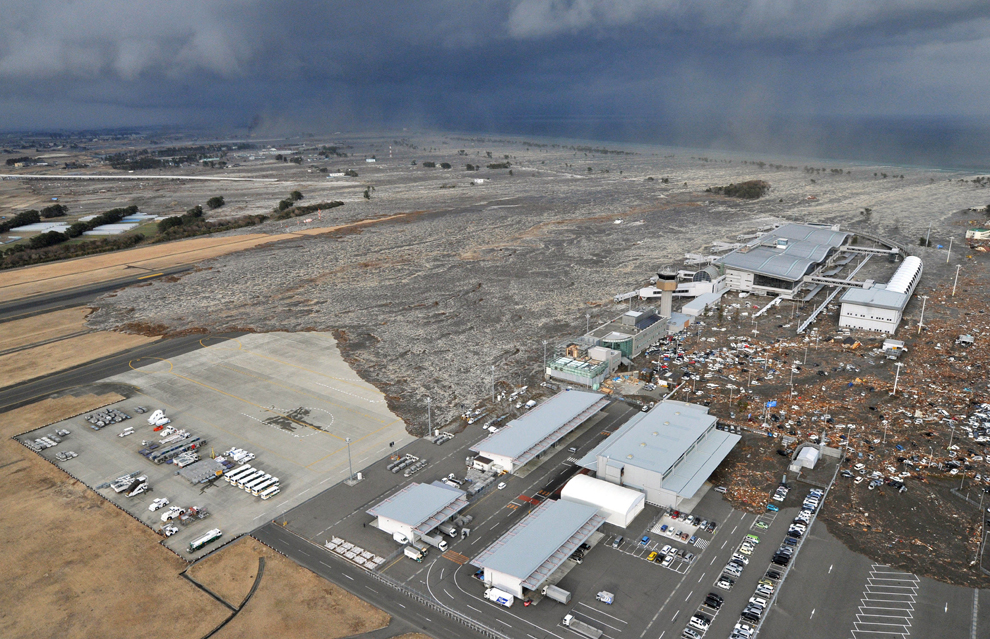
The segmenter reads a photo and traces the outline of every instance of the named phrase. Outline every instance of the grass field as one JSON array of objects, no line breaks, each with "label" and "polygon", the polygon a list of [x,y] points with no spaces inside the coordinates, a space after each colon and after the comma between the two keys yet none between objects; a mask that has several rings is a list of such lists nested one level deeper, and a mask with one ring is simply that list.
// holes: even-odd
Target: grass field
[{"label": "grass field", "polygon": [[[0,569],[4,586],[0,591],[0,638],[80,638],[120,636],[158,638],[164,636],[198,639],[230,614],[223,606],[177,575],[186,563],[159,545],[157,535],[12,439],[15,434],[76,415],[122,399],[116,394],[49,399],[0,415],[0,481],[7,487],[0,495]],[[71,435],[62,444],[71,450]]]},{"label": "grass field", "polygon": [[95,360],[137,346],[154,341],[159,338],[114,332],[98,331],[19,351],[0,356],[0,385],[9,386]]},{"label": "grass field", "polygon": [[85,330],[84,319],[90,313],[90,309],[80,307],[67,309],[32,317],[3,323],[0,333],[0,352],[58,338]]},{"label": "grass field", "polygon": [[249,537],[242,539],[189,569],[189,575],[234,606],[239,606],[250,590],[259,566],[258,557],[265,557],[265,570],[257,591],[236,617],[215,636],[219,639],[265,639],[276,636],[292,637],[296,639],[337,639],[385,627],[391,622],[389,615],[301,567]]}]

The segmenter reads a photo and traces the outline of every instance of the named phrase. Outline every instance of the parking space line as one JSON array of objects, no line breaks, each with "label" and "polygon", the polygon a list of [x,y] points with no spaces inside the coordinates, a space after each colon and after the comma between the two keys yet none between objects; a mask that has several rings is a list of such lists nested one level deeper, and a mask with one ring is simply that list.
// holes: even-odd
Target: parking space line
[{"label": "parking space line", "polygon": [[598,613],[616,620],[617,621],[628,625],[628,622],[609,614],[601,611],[589,605],[582,602],[578,602],[578,605],[581,605],[596,611]]}]

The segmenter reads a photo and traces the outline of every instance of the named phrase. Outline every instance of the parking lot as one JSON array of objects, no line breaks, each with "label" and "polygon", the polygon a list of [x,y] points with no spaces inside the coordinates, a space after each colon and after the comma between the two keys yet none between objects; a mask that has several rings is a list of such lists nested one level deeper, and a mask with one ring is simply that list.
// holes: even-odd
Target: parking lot
[{"label": "parking lot", "polygon": [[[201,506],[211,514],[203,520],[194,519],[166,540],[166,545],[187,557],[189,542],[213,528],[221,528],[225,540],[251,530],[277,514],[349,476],[347,437],[355,473],[413,439],[405,433],[404,424],[388,411],[381,393],[355,376],[339,354],[331,337],[317,333],[280,334],[274,333],[206,343],[206,348],[168,360],[131,361],[132,371],[107,380],[130,397],[112,407],[131,417],[96,430],[81,416],[21,436],[28,441],[62,428],[72,432],[57,446],[38,453],[53,461],[57,453],[72,451],[78,456],[59,463],[66,471],[148,525],[160,529],[162,512],[147,509],[154,498],[167,498],[174,507]],[[138,452],[161,439],[147,419],[154,409],[163,409],[172,426],[202,439],[199,455],[203,458],[237,447],[255,454],[249,464],[279,478],[280,492],[266,501],[223,482],[193,484],[178,475],[175,464],[153,462]],[[132,498],[105,485],[130,472],[147,478],[149,490]],[[149,410],[143,415],[136,411],[139,406]]]}]

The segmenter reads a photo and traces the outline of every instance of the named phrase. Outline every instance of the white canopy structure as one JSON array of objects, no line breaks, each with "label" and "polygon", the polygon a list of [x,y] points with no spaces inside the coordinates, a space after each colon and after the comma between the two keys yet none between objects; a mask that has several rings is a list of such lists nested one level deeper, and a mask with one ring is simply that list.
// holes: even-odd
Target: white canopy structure
[{"label": "white canopy structure", "polygon": [[637,490],[627,488],[582,474],[574,476],[561,491],[561,499],[569,501],[598,507],[600,513],[606,516],[607,523],[626,528],[645,507],[645,494]]}]

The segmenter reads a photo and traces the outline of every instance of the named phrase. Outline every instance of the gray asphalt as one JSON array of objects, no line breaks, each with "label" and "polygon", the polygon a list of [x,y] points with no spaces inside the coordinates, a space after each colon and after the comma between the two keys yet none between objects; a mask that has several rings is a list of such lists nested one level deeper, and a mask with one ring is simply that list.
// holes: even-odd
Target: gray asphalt
[{"label": "gray asphalt", "polygon": [[[253,537],[318,575],[383,610],[401,622],[397,627],[407,626],[404,630],[414,629],[425,633],[437,639],[461,639],[467,637],[485,637],[470,628],[418,602],[414,599],[373,578],[365,571],[336,560],[325,551],[275,524],[269,523],[252,533]],[[395,636],[385,632],[383,636]]]},{"label": "gray asphalt", "polygon": [[[178,266],[153,271],[135,267],[133,275],[90,285],[0,303],[0,322],[13,320],[72,307],[85,305],[102,295],[133,284],[150,281],[156,278],[181,273],[192,269],[192,266]],[[155,278],[147,276],[159,273]],[[4,292],[0,287],[0,296]]]}]

